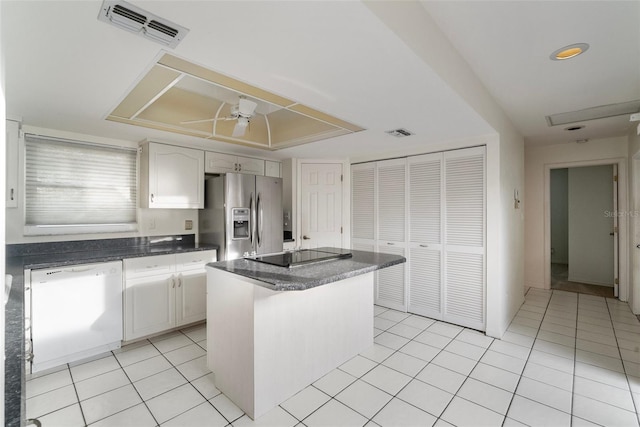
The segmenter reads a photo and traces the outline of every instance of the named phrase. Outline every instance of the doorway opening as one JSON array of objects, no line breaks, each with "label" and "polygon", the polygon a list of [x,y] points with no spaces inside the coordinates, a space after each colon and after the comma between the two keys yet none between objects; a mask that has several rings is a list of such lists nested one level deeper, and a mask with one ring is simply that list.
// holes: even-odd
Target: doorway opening
[{"label": "doorway opening", "polygon": [[612,298],[618,296],[618,242],[617,203],[617,164],[600,165],[558,168],[550,170],[550,289],[582,293]]}]

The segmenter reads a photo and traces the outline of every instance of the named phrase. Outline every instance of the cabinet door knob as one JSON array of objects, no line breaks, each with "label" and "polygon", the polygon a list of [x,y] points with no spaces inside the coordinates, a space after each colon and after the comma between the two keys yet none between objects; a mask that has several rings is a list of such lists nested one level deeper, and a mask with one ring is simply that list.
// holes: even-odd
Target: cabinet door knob
[{"label": "cabinet door knob", "polygon": [[150,198],[151,203],[154,203],[154,194],[152,194],[151,193]]},{"label": "cabinet door knob", "polygon": [[10,191],[10,200],[13,201],[14,199],[14,188],[11,188]]}]

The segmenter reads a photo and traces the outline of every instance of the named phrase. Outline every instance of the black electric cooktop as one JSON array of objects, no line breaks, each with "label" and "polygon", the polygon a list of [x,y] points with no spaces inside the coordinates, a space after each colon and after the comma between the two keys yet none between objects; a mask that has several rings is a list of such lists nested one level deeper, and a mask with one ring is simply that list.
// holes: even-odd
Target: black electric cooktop
[{"label": "black electric cooktop", "polygon": [[277,266],[289,268],[307,264],[338,259],[343,259],[352,257],[352,253],[347,250],[341,249],[322,250],[308,249],[301,250],[279,254],[261,256],[254,258],[246,258],[250,260]]}]

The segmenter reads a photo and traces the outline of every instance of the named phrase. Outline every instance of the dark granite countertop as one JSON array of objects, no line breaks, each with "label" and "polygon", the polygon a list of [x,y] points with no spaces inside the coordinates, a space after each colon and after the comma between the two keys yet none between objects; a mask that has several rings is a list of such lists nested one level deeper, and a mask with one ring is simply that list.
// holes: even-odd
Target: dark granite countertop
[{"label": "dark granite countertop", "polygon": [[25,269],[38,269],[97,262],[115,261],[129,258],[219,249],[216,245],[196,244],[194,235],[149,237],[41,243],[7,245],[6,274],[11,274],[13,278],[9,299],[5,307],[5,426],[19,427],[25,424],[25,403],[26,397],[25,384],[24,291],[24,280],[23,275]]},{"label": "dark granite countertop", "polygon": [[[266,288],[277,291],[300,291],[356,276],[403,263],[407,260],[402,256],[380,253],[353,250],[349,250],[352,254],[352,258],[326,261],[313,264],[307,264],[292,268],[280,267],[253,261],[248,259],[240,259],[206,264],[208,267],[222,270],[259,281]],[[318,250],[335,250],[339,248],[318,248]]]}]

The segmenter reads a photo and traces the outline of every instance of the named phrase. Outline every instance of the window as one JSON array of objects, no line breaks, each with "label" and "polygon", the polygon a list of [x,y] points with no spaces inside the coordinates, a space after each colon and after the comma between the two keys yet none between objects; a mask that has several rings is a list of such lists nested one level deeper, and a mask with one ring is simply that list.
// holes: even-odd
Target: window
[{"label": "window", "polygon": [[25,234],[61,234],[127,231],[136,229],[136,212],[137,198],[136,173],[137,155],[135,149],[92,144],[27,134],[25,138]]}]

